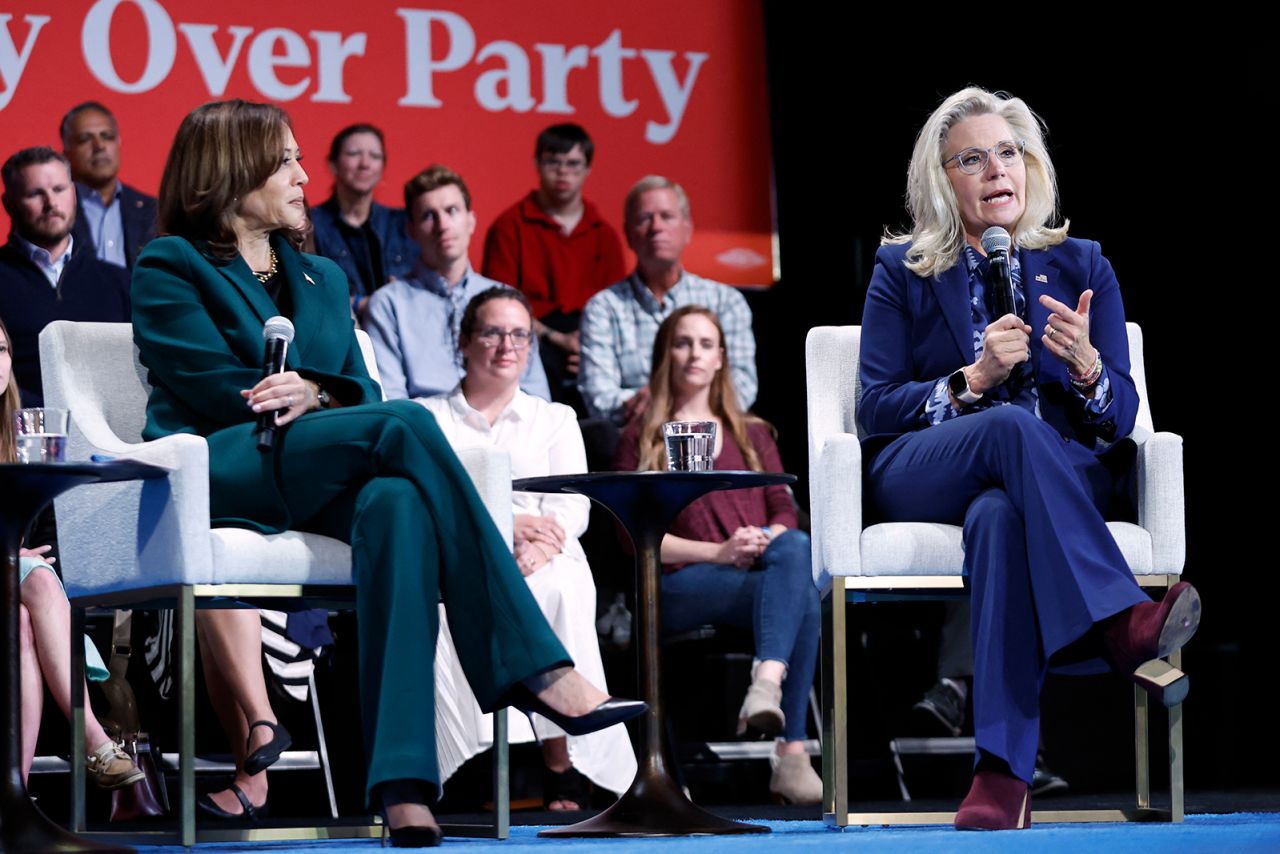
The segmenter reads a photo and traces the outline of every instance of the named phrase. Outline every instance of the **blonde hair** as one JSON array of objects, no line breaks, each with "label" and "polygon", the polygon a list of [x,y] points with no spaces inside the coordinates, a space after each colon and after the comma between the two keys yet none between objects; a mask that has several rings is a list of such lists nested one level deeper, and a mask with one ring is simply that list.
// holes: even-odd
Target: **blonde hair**
[{"label": "blonde hair", "polygon": [[1017,138],[1025,142],[1024,160],[1026,169],[1025,208],[1011,235],[1017,246],[1036,250],[1061,243],[1067,236],[1069,220],[1053,225],[1059,218],[1056,174],[1044,141],[1045,125],[1023,101],[1004,92],[992,93],[977,87],[968,87],[946,98],[929,117],[916,139],[907,177],[907,207],[913,224],[910,234],[887,233],[881,243],[911,243],[905,266],[916,274],[925,278],[946,271],[958,261],[966,240],[955,194],[944,168],[945,146],[952,127],[973,116],[993,114],[1005,119]]},{"label": "blonde hair", "polygon": [[707,318],[718,331],[723,364],[712,381],[709,397],[710,408],[736,441],[749,468],[754,471],[764,471],[763,466],[748,434],[748,426],[755,423],[768,424],[761,419],[741,410],[731,378],[730,364],[724,346],[724,334],[717,316],[711,309],[698,305],[687,305],[677,309],[663,321],[655,337],[650,384],[651,400],[641,426],[639,440],[639,471],[667,470],[667,459],[662,424],[673,419],[675,406],[671,383],[672,363],[671,352],[677,326],[684,317],[696,314]]},{"label": "blonde hair", "polygon": [[0,397],[0,416],[3,420],[0,424],[0,462],[17,462],[16,446],[16,430],[12,416],[21,406],[20,394],[12,364],[13,353],[12,340],[2,320],[0,320],[0,333],[9,351],[11,366],[8,383]]}]

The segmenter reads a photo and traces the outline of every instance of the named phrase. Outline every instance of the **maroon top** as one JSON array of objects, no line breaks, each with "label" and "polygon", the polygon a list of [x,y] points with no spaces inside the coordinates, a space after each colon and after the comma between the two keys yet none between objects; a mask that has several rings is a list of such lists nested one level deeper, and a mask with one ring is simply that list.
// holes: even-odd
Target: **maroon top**
[{"label": "maroon top", "polygon": [[535,190],[498,217],[489,228],[484,249],[483,275],[521,290],[529,298],[538,319],[557,308],[566,313],[580,311],[590,297],[600,290],[623,279],[626,272],[621,242],[616,232],[600,215],[597,208],[585,198],[583,216],[570,234],[564,234],[559,224],[539,207]]},{"label": "maroon top", "polygon": [[[778,523],[790,529],[795,528],[798,522],[793,499],[788,487],[784,485],[713,491],[691,504],[676,518],[668,532],[674,535],[691,540],[719,543],[725,542],[739,527],[762,527]],[[783,472],[777,448],[768,426],[757,421],[748,425],[748,435],[766,472]],[[639,426],[634,422],[622,432],[615,456],[615,469],[622,471],[635,471],[639,463]],[[725,430],[721,452],[715,461],[714,469],[725,471],[749,471],[741,450],[731,433]],[[664,564],[664,570],[669,573],[689,564]]]}]

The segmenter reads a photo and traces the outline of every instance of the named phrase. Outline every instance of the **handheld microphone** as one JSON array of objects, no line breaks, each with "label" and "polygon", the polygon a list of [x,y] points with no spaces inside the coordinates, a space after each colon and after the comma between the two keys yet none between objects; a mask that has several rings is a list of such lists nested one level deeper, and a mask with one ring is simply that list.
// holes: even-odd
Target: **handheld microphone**
[{"label": "handheld microphone", "polygon": [[[287,349],[295,334],[294,326],[289,319],[282,316],[273,316],[266,321],[263,330],[265,345],[262,378],[284,372]],[[275,421],[276,409],[258,414],[257,433],[257,446],[260,451],[268,451],[274,446],[276,427]]]},{"label": "handheld microphone", "polygon": [[981,245],[989,260],[989,270],[988,285],[992,290],[992,304],[994,311],[993,321],[1008,314],[1017,314],[1009,253],[1012,243],[1010,235],[1005,229],[998,226],[992,226],[984,231],[981,238]]}]

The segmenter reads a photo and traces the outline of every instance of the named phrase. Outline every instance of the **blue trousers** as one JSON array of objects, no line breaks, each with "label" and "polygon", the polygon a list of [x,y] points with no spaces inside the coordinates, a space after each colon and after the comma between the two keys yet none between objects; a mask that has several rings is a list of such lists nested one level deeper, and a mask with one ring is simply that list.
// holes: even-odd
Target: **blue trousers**
[{"label": "blue trousers", "polygon": [[1110,501],[1111,474],[1090,450],[1067,439],[1026,409],[1012,405],[993,408],[898,437],[880,451],[866,467],[870,496],[881,517],[888,521],[929,521],[964,525],[965,566],[971,588],[975,734],[978,751],[1004,760],[1016,776],[1030,783],[1039,735],[1039,695],[1052,656],[1083,638],[1097,622],[1149,599],[1136,584],[1098,509]]},{"label": "blue trousers", "polygon": [[662,578],[663,629],[670,632],[686,631],[708,623],[752,629],[757,659],[781,661],[787,668],[781,705],[785,718],[784,738],[789,741],[805,739],[806,707],[814,679],[820,632],[820,601],[812,579],[810,538],[803,531],[787,530],[775,538],[764,551],[756,568],[745,570],[729,565],[710,563],[691,564]]}]

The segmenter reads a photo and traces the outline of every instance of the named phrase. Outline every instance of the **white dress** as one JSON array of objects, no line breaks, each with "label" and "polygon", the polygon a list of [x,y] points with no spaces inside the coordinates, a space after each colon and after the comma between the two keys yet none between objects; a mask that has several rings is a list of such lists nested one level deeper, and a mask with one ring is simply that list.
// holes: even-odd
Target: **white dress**
[{"label": "white dress", "polygon": [[[417,400],[433,413],[443,434],[455,449],[478,447],[501,449],[509,453],[513,478],[586,472],[587,468],[582,437],[572,408],[548,402],[519,391],[491,428],[484,416],[469,406],[459,386],[451,394]],[[572,658],[579,673],[608,694],[595,626],[597,600],[593,577],[578,539],[588,526],[589,500],[582,496],[526,493],[513,493],[514,514],[552,515],[567,534],[563,550],[526,580],[544,615]],[[436,728],[438,763],[443,783],[466,761],[492,745],[492,720],[482,713],[463,675],[442,608],[436,656]],[[625,727],[620,724],[586,736],[569,736],[567,744],[572,766],[597,785],[619,794],[632,783],[638,765]],[[510,739],[513,743],[533,740],[533,733],[523,713],[509,709]],[[540,716],[535,716],[538,736],[543,739],[565,736],[562,730]]]}]

